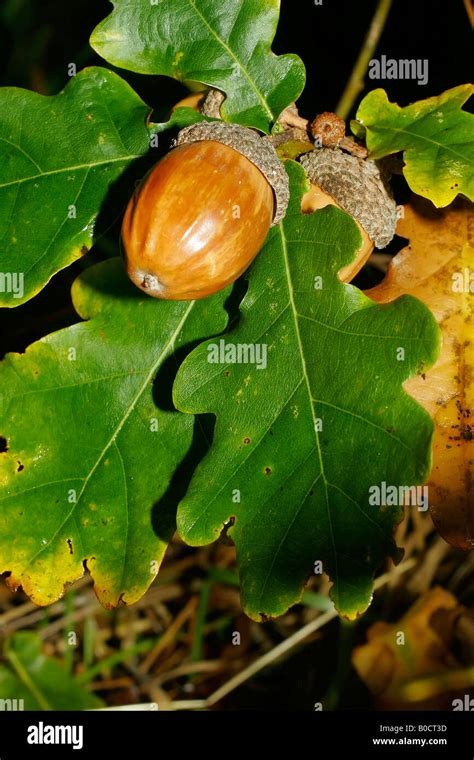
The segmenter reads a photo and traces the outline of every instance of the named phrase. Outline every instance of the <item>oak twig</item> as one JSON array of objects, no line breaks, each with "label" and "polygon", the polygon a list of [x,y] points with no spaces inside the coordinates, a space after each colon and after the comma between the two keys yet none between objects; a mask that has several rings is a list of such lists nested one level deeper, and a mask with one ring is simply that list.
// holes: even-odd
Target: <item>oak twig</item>
[{"label": "oak twig", "polygon": [[362,47],[344,91],[336,107],[335,111],[342,119],[346,120],[350,113],[357,97],[364,86],[364,78],[370,61],[378,44],[385,25],[386,20],[392,4],[392,0],[379,0],[376,10]]}]

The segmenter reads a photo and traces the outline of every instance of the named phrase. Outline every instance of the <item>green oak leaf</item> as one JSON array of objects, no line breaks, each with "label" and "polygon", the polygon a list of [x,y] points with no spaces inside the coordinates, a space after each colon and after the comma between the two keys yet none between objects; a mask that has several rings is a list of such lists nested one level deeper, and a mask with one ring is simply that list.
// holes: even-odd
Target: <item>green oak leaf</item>
[{"label": "green oak leaf", "polygon": [[203,121],[215,121],[215,119],[209,118],[204,116],[200,113],[189,107],[179,107],[172,113],[167,121],[162,122],[150,123],[149,127],[150,133],[157,134],[173,129],[180,130],[192,124]]},{"label": "green oak leaf", "polygon": [[[361,238],[352,218],[332,206],[306,216],[300,213],[300,200],[306,184],[302,167],[289,162],[292,196],[286,219],[271,232],[249,275],[249,289],[242,303],[240,322],[225,338],[207,341],[195,349],[181,365],[174,387],[175,406],[186,413],[214,413],[217,419],[212,447],[197,468],[186,495],[178,509],[177,523],[180,536],[191,545],[205,545],[218,537],[224,526],[236,545],[242,588],[242,603],[247,614],[256,620],[281,614],[300,599],[304,583],[319,560],[333,581],[332,596],[338,610],[350,618],[364,610],[371,600],[374,573],[386,556],[399,557],[393,538],[393,527],[401,518],[401,507],[370,505],[369,488],[378,484],[411,485],[422,482],[429,471],[432,422],[427,413],[403,391],[402,383],[435,361],[440,335],[433,316],[419,301],[407,296],[381,308],[353,286],[341,283],[336,273],[353,259]],[[244,363],[214,363],[238,351]]]},{"label": "green oak leaf", "polygon": [[101,68],[90,68],[82,71],[56,96],[45,96],[22,89],[9,87],[0,89],[0,250],[0,306],[16,307],[38,293],[53,275],[87,252],[94,240],[96,220],[111,186],[135,160],[148,152],[150,138],[146,123],[150,109],[118,75]]},{"label": "green oak leaf", "polygon": [[20,585],[36,604],[45,605],[61,596],[65,584],[82,577],[86,560],[100,601],[106,608],[138,600],[153,580],[175,525],[175,516],[166,497],[172,476],[192,445],[193,419],[156,400],[166,392],[172,352],[217,332],[226,324],[226,314],[221,306],[226,292],[198,302],[157,301],[141,293],[127,278],[117,257],[88,269],[75,281],[72,291],[74,307],[85,322],[63,329],[31,345],[24,354],[9,354],[0,365],[0,433],[7,441],[7,450],[0,455],[0,572],[10,572],[7,582],[13,590]]},{"label": "green oak leaf", "polygon": [[72,676],[68,674],[58,660],[42,653],[42,641],[38,635],[30,631],[20,631],[4,641],[4,654],[9,667],[0,666],[0,703],[4,705],[3,709],[14,709],[9,705],[18,705],[18,700],[23,700],[22,710],[81,710],[98,709],[104,706],[103,701],[78,684]]},{"label": "green oak leaf", "polygon": [[[377,159],[404,150],[404,174],[411,189],[416,193],[431,200],[437,207],[443,207],[452,202],[459,192],[474,200],[474,116],[462,110],[462,106],[474,92],[474,85],[466,84],[448,90],[438,96],[419,101],[403,108],[389,101],[384,89],[377,89],[369,93],[362,101],[357,112],[357,121],[365,128],[367,144],[371,157]],[[354,134],[359,135],[358,128],[353,129]]]},{"label": "green oak leaf", "polygon": [[153,3],[148,0],[115,0],[113,12],[97,26],[91,37],[91,46],[103,57],[113,65],[143,74],[166,75],[182,81],[194,81],[220,89],[227,96],[221,112],[224,119],[268,132],[282,111],[299,96],[304,86],[305,74],[303,63],[295,54],[277,56],[270,51],[278,21],[280,4],[279,0],[227,0],[223,3],[212,0],[159,0]]}]

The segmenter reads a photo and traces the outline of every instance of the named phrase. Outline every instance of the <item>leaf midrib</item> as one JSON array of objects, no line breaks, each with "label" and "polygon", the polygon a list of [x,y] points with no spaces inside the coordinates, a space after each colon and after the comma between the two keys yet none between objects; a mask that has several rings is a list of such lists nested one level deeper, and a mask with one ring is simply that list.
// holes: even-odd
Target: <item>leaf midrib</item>
[{"label": "leaf midrib", "polygon": [[328,488],[328,482],[325,473],[321,447],[316,423],[315,406],[313,399],[304,353],[298,319],[298,313],[294,297],[293,285],[289,263],[287,243],[284,230],[285,225],[283,222],[279,227],[279,232],[281,239],[281,244],[287,278],[290,305],[294,323],[295,332],[297,339],[303,375],[307,390],[309,404],[311,409],[312,425],[320,467],[320,472],[324,485],[327,514],[335,565],[334,570],[335,583],[338,584],[338,561],[331,516],[329,505]]},{"label": "leaf midrib", "polygon": [[197,16],[199,17],[211,34],[219,43],[227,53],[232,60],[237,64],[253,90],[257,96],[267,115],[273,121],[273,113],[269,106],[267,101],[258,88],[255,82],[247,69],[225,41],[223,40],[211,26],[207,20],[197,8],[192,0],[188,0],[188,4],[192,7]]},{"label": "leaf midrib", "polygon": [[83,164],[56,169],[15,180],[6,183],[0,184],[0,189],[18,185],[31,181],[41,179],[45,177],[58,175],[63,173],[79,171],[85,169],[89,170],[96,167],[117,163],[129,162],[142,157],[142,154],[132,155]]},{"label": "leaf midrib", "polygon": [[[407,129],[381,125],[373,126],[368,128],[376,132],[376,131],[383,132],[390,132],[410,136],[425,142],[430,143],[436,146],[437,150],[442,149],[453,154],[456,158],[460,158],[465,162],[469,164],[471,163],[466,155],[457,152],[449,145],[442,143],[420,134],[411,132]],[[404,146],[403,150],[412,150],[416,147],[414,145]],[[471,144],[468,141],[466,145]]]}]

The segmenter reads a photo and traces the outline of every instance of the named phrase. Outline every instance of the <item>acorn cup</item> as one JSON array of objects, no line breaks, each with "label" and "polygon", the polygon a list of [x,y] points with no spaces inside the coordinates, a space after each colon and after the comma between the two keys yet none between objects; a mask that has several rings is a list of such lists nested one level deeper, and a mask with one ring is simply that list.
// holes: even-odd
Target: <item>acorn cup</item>
[{"label": "acorn cup", "polygon": [[345,122],[332,112],[325,112],[318,115],[308,128],[321,146],[301,156],[299,160],[312,184],[309,190],[302,198],[302,213],[309,213],[329,205],[334,205],[349,214],[355,221],[361,234],[362,242],[353,261],[339,271],[341,281],[350,282],[360,270],[369,258],[375,246],[380,249],[386,247],[395,235],[397,216],[397,207],[388,183],[388,178],[380,168],[376,161],[366,158],[367,151],[345,136]]}]

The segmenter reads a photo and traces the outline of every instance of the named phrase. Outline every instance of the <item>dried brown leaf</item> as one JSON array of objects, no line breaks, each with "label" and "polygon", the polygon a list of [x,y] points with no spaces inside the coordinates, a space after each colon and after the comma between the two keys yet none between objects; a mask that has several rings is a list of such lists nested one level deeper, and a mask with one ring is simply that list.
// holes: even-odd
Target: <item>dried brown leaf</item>
[{"label": "dried brown leaf", "polygon": [[472,204],[462,200],[444,209],[437,209],[428,201],[416,197],[411,204],[404,207],[404,216],[398,221],[397,234],[409,239],[409,244],[395,256],[382,283],[366,293],[380,303],[389,302],[404,294],[415,296],[432,310],[442,330],[443,346],[439,359],[430,370],[408,381],[404,388],[432,415],[435,425],[432,471],[428,483],[431,515],[441,535],[450,543],[466,550],[474,548],[474,497],[473,482],[474,460],[474,387],[473,378],[474,356],[474,217]]}]

